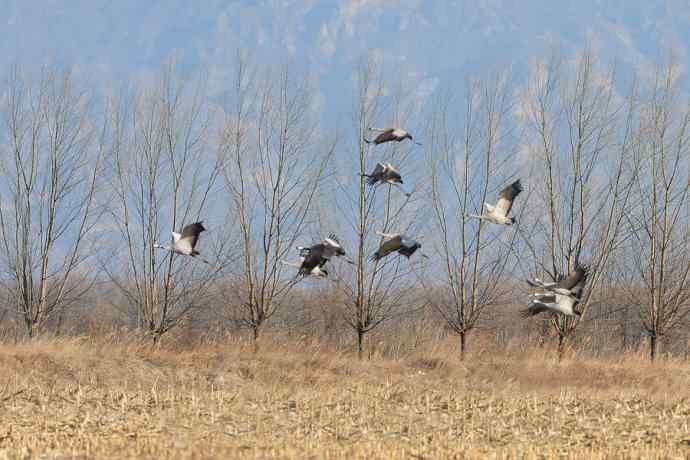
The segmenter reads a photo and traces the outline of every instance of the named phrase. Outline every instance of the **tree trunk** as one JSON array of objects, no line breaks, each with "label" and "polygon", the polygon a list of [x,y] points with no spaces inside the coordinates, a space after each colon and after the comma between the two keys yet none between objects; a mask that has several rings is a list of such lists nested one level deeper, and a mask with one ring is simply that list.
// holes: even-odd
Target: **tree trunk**
[{"label": "tree trunk", "polygon": [[63,329],[65,321],[65,312],[63,309],[59,309],[57,315],[57,323],[55,327],[55,336],[59,336],[63,333]]},{"label": "tree trunk", "polygon": [[25,317],[25,322],[27,334],[30,340],[31,339],[32,339],[34,335],[34,326],[33,322],[29,319],[26,319]]},{"label": "tree trunk", "polygon": [[650,361],[654,362],[656,358],[657,352],[657,346],[658,346],[656,333],[651,333],[653,334],[650,334],[649,348],[650,356]]},{"label": "tree trunk", "polygon": [[460,334],[460,359],[464,362],[467,348],[467,343],[466,343],[468,331],[462,331]]},{"label": "tree trunk", "polygon": [[357,336],[358,344],[358,356],[359,360],[362,360],[363,356],[364,347],[363,346],[364,334],[365,334],[363,330],[359,329],[357,332],[358,338]]},{"label": "tree trunk", "polygon": [[628,340],[628,306],[623,311],[621,325],[622,344],[621,344],[623,353],[627,351],[629,347]]},{"label": "tree trunk", "polygon": [[252,328],[252,335],[253,353],[257,353],[259,349],[259,347],[260,325],[254,325]]}]

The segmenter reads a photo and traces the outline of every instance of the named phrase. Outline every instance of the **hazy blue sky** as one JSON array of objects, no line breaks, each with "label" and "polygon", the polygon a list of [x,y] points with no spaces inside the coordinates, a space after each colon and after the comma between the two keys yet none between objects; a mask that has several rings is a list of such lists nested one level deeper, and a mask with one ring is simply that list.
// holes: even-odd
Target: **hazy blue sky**
[{"label": "hazy blue sky", "polygon": [[185,70],[207,70],[212,88],[222,88],[229,78],[228,67],[238,47],[248,50],[260,62],[292,62],[312,74],[323,110],[333,113],[350,107],[342,87],[349,88],[355,61],[365,53],[374,53],[403,80],[418,86],[421,95],[432,94],[440,82],[477,74],[491,68],[512,66],[519,70],[531,57],[540,55],[554,43],[568,52],[588,42],[605,58],[615,57],[623,64],[646,66],[657,62],[665,50],[674,49],[685,64],[690,42],[690,3],[686,0],[587,0],[567,1],[545,0],[323,0],[205,1],[175,0],[1,0],[0,59],[2,66],[16,62],[38,64],[51,61],[74,66],[104,85],[156,71],[174,53]]}]

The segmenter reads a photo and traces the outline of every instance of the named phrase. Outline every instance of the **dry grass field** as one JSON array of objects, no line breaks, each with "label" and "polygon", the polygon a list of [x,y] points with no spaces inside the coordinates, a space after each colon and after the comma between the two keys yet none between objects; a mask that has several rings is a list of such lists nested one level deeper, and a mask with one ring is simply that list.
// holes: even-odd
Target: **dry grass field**
[{"label": "dry grass field", "polygon": [[690,458],[690,364],[669,359],[652,365],[633,355],[618,361],[569,358],[559,364],[548,352],[503,351],[499,353],[475,352],[462,364],[455,355],[450,340],[427,350],[379,356],[360,362],[350,353],[313,343],[289,343],[266,339],[257,355],[247,343],[230,340],[191,346],[164,344],[157,348],[130,339],[42,339],[28,344],[0,345],[0,459],[49,458],[476,458]]}]

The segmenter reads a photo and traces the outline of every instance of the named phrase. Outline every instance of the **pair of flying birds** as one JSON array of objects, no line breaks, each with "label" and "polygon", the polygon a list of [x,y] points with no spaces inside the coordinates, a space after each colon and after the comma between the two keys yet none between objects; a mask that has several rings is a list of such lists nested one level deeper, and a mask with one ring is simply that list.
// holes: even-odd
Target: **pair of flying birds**
[{"label": "pair of flying birds", "polygon": [[[371,186],[379,184],[387,183],[391,185],[400,186],[404,183],[401,175],[395,167],[390,163],[384,163],[378,162],[371,174],[364,174],[367,179],[367,183]],[[406,131],[400,128],[390,128],[384,129],[372,128],[368,128],[368,131],[381,132],[372,140],[364,139],[364,143],[378,145],[390,142],[400,142],[409,139],[418,145],[422,145],[414,141],[412,135]],[[401,189],[408,198],[412,194]]]},{"label": "pair of flying birds", "polygon": [[[338,239],[334,234],[330,234],[324,241],[310,247],[296,247],[300,252],[300,261],[294,263],[282,261],[285,264],[299,268],[298,276],[307,276],[328,277],[328,271],[325,266],[330,259],[334,257],[346,257],[346,253],[342,247]],[[409,237],[398,233],[385,233],[376,231],[377,235],[387,238],[380,245],[377,251],[371,256],[370,260],[377,261],[392,253],[397,252],[408,258],[421,247],[421,244]],[[352,260],[346,258],[347,263],[354,264]]]},{"label": "pair of flying birds", "polygon": [[528,285],[541,290],[530,295],[534,298],[528,308],[522,310],[523,317],[530,317],[543,312],[548,312],[570,316],[581,316],[581,312],[577,311],[575,307],[581,300],[584,292],[584,288],[589,274],[589,266],[577,264],[574,270],[569,273],[567,277],[560,277],[559,281],[551,282],[545,282],[537,278],[533,280],[527,280]]}]

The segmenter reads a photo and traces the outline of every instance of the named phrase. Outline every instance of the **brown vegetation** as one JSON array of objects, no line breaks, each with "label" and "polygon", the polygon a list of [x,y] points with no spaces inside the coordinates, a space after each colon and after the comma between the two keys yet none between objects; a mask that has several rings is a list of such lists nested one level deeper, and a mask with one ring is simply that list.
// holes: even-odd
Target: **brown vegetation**
[{"label": "brown vegetation", "polygon": [[690,370],[686,364],[669,358],[650,365],[642,355],[629,354],[616,360],[568,357],[559,363],[553,353],[514,347],[500,350],[487,345],[470,349],[463,363],[453,351],[455,345],[445,339],[427,340],[422,348],[378,348],[367,362],[358,360],[354,350],[307,340],[294,340],[265,333],[259,353],[253,354],[251,342],[232,338],[205,340],[192,344],[165,342],[158,346],[131,336],[112,334],[104,338],[41,339],[0,348],[0,458],[255,458],[390,458],[495,457],[536,458],[571,457],[686,458],[690,453]]}]

